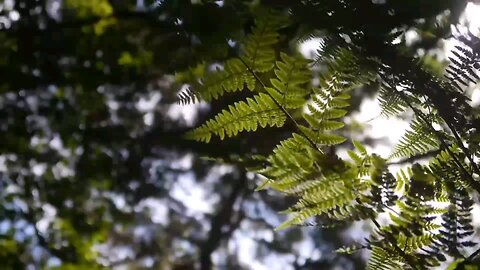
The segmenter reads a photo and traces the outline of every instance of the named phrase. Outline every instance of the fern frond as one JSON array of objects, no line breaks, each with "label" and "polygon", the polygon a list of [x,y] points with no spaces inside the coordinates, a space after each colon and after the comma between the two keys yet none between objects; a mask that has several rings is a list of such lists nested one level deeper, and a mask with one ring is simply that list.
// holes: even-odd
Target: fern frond
[{"label": "fern frond", "polygon": [[331,146],[340,144],[346,141],[346,140],[347,139],[342,136],[334,134],[324,133],[316,131],[304,126],[300,125],[299,127],[302,132],[311,140],[316,144],[318,145],[325,146]]},{"label": "fern frond", "polygon": [[400,141],[400,143],[395,147],[393,152],[388,159],[404,157],[408,157],[420,154],[425,153],[433,149],[438,149],[440,144],[438,140],[431,130],[426,124],[421,121],[413,120],[410,126],[410,130],[406,132],[406,133]]},{"label": "fern frond", "polygon": [[381,111],[380,115],[384,117],[389,117],[398,115],[404,112],[409,105],[404,101],[402,97],[398,91],[393,91],[386,87],[382,87],[379,92],[378,98],[380,107],[381,107]]},{"label": "fern frond", "polygon": [[215,100],[229,92],[242,91],[245,87],[250,90],[254,90],[256,86],[256,80],[249,70],[249,68],[257,73],[263,73],[269,71],[273,68],[275,61],[275,53],[274,46],[278,42],[279,38],[278,30],[286,25],[286,18],[272,11],[267,12],[260,12],[257,17],[255,26],[250,34],[245,38],[243,50],[239,57],[230,59],[223,64],[223,68],[218,67],[213,71],[205,73],[199,81],[191,81],[191,90],[185,92],[179,95],[179,101],[185,103],[190,103],[201,99],[207,101]]},{"label": "fern frond", "polygon": [[296,204],[286,211],[295,214],[292,218],[281,225],[276,229],[281,229],[293,225],[303,224],[307,218],[320,215],[324,216],[329,220],[345,221],[366,218],[374,214],[357,203],[356,200],[362,197],[366,193],[370,186],[369,182],[362,181],[357,177],[359,168],[337,158],[328,156],[311,146],[305,138],[296,134],[295,137],[285,140],[274,150],[274,154],[269,158],[271,165],[262,172],[275,180],[268,184],[273,188],[285,193],[296,195],[300,198]]},{"label": "fern frond", "polygon": [[354,204],[352,205],[347,205],[340,207],[336,207],[336,208],[326,212],[325,215],[328,219],[322,216],[319,216],[323,219],[327,220],[324,222],[336,223],[345,224],[343,223],[348,222],[363,220],[373,218],[378,214],[371,208],[360,204]]},{"label": "fern frond", "polygon": [[438,236],[437,234],[427,233],[419,235],[416,235],[408,237],[402,234],[400,234],[397,240],[400,247],[403,247],[404,251],[408,253],[413,253],[417,251],[422,248],[430,246],[437,238],[438,240]]},{"label": "fern frond", "polygon": [[[365,148],[359,143],[355,141],[355,145],[361,154],[355,154],[358,158],[356,164],[352,164],[342,161],[342,168],[331,171],[322,170],[322,176],[312,181],[302,182],[298,181],[293,192],[300,197],[297,203],[286,212],[295,213],[292,218],[281,225],[279,229],[298,224],[302,224],[307,219],[314,216],[319,216],[324,218],[327,224],[331,224],[336,222],[357,220],[369,218],[375,215],[372,207],[364,203],[372,200],[367,194],[379,186],[380,194],[384,199],[384,204],[389,205],[396,199],[393,193],[394,183],[388,175],[380,183],[362,180],[362,171],[367,170],[371,171],[370,167],[373,166],[378,168],[382,167],[376,159],[382,160],[384,165],[386,161],[379,158],[373,158],[367,155]],[[324,165],[320,168],[329,168]]]},{"label": "fern frond", "polygon": [[245,38],[243,51],[244,53],[242,57],[249,67],[256,72],[263,73],[269,71],[274,67],[275,59],[276,60],[274,46],[278,41],[280,36],[277,31],[288,24],[286,17],[273,11],[266,11],[264,12],[260,12],[256,17],[255,27],[252,29],[252,33]]},{"label": "fern frond", "polygon": [[398,198],[398,197],[395,193],[395,187],[396,183],[395,179],[392,174],[385,169],[376,167],[371,174],[372,188],[369,196],[365,196],[368,198],[368,204],[378,210],[378,212],[382,212],[386,206],[393,206]]},{"label": "fern frond", "polygon": [[369,68],[367,63],[362,63],[364,59],[357,56],[359,52],[349,49],[337,48],[320,56],[320,58],[316,60],[326,66],[327,71],[321,74],[319,84],[324,89],[329,89],[329,88],[346,91],[350,90],[358,86],[363,85],[376,79],[376,75],[374,69]]},{"label": "fern frond", "polygon": [[321,56],[322,62],[327,66],[327,70],[320,75],[319,84],[320,88],[312,88],[313,92],[311,96],[311,103],[307,104],[307,109],[303,117],[310,127],[300,126],[301,131],[308,136],[310,140],[320,145],[334,145],[342,143],[346,140],[343,137],[330,132],[342,128],[344,125],[339,119],[349,112],[344,108],[349,106],[349,102],[350,96],[347,92],[358,86],[366,83],[374,78],[373,73],[367,69],[360,68],[357,57],[349,50],[339,49],[331,52],[331,54]]},{"label": "fern frond", "polygon": [[341,122],[336,120],[347,114],[347,110],[341,109],[348,106],[349,106],[348,100],[350,96],[340,90],[328,89],[318,89],[314,88],[311,96],[312,104],[307,104],[307,110],[303,115],[303,117],[309,125],[309,127],[301,125],[299,127],[306,136],[316,144],[325,146],[341,144],[347,139],[331,132],[341,128],[345,125]]},{"label": "fern frond", "polygon": [[446,77],[453,86],[457,88],[461,93],[463,90],[460,86],[460,84],[467,86],[471,83],[475,84],[480,81],[480,45],[480,38],[469,32],[468,35],[456,36],[457,40],[461,42],[462,46],[456,46],[452,53],[455,57],[448,57],[451,63],[446,70]]},{"label": "fern frond", "polygon": [[[441,153],[428,165],[434,175],[443,180],[445,193],[448,197],[450,203],[446,212],[441,216],[442,220],[439,241],[436,242],[434,248],[436,249],[443,250],[449,255],[455,258],[463,258],[462,251],[467,247],[475,246],[477,244],[469,239],[474,232],[471,215],[473,202],[467,188],[464,184],[463,178],[463,174],[460,173],[451,160],[451,156],[446,156],[445,153]],[[459,152],[457,147],[453,146],[451,148],[453,153]]]},{"label": "fern frond", "polygon": [[360,195],[358,191],[363,191],[367,188],[365,184],[357,186],[353,189],[340,188],[331,190],[331,195],[327,197],[321,197],[322,195],[307,194],[303,196],[295,206],[286,212],[294,212],[294,216],[276,228],[277,231],[294,225],[301,224],[307,219],[311,217],[320,215],[338,207],[342,207],[350,204]]},{"label": "fern frond", "polygon": [[289,109],[294,109],[303,106],[306,100],[306,97],[309,93],[307,85],[310,81],[312,76],[310,71],[307,67],[308,61],[300,57],[291,57],[281,52],[281,61],[277,61],[275,71],[276,77],[270,80],[273,88],[267,86],[266,91],[283,107]]},{"label": "fern frond", "polygon": [[[214,136],[224,139],[245,131],[254,131],[260,127],[282,127],[289,118],[296,130],[290,137],[280,142],[268,157],[236,160],[247,166],[252,162],[254,170],[267,179],[259,188],[270,187],[285,194],[297,197],[297,202],[285,211],[293,216],[276,229],[308,223],[311,218],[317,218],[322,226],[329,226],[355,220],[370,219],[376,228],[376,234],[371,236],[363,246],[373,249],[367,269],[427,269],[446,259],[442,250],[455,258],[463,258],[463,249],[474,245],[470,238],[473,233],[471,216],[472,205],[470,185],[475,185],[474,162],[462,142],[473,143],[463,137],[478,120],[470,114],[471,108],[465,95],[454,90],[452,85],[433,76],[407,56],[395,55],[395,61],[362,56],[363,50],[350,44],[341,48],[325,47],[317,63],[310,63],[302,57],[281,53],[277,62],[274,48],[279,39],[278,29],[286,22],[272,14],[257,19],[255,27],[242,43],[240,56],[229,60],[212,72],[206,72],[207,66],[195,71],[202,76],[194,76],[191,87],[179,95],[183,103],[193,102],[197,99],[214,100],[227,93],[245,89],[258,90],[254,97],[235,103],[198,128],[187,134],[188,138],[208,142]],[[425,166],[416,164],[398,171],[396,178],[391,174],[386,159],[370,153],[357,141],[352,142],[355,148],[347,152],[350,159],[344,160],[330,151],[347,139],[337,133],[344,125],[342,119],[348,112],[350,90],[373,81],[378,77],[383,83],[379,98],[383,116],[397,115],[409,107],[416,115],[408,130],[388,159],[422,155],[433,150],[440,153]],[[480,39],[469,38],[462,47],[457,47],[449,71],[451,84],[478,81],[478,54]],[[309,66],[321,64],[318,86],[313,81]],[[389,217],[387,225],[380,225],[375,217],[385,211]],[[395,53],[388,45],[384,51]],[[452,135],[442,130],[448,126]],[[441,218],[441,224],[435,221]]]},{"label": "fern frond", "polygon": [[205,142],[209,142],[213,134],[219,136],[222,140],[226,137],[231,137],[236,135],[242,131],[255,131],[259,126],[263,128],[268,126],[272,127],[274,126],[281,127],[285,122],[286,116],[276,104],[272,98],[265,94],[261,93],[253,98],[247,98],[247,102],[241,101],[229,106],[229,110],[224,110],[212,119],[208,121],[203,125],[186,134],[187,138]]},{"label": "fern frond", "polygon": [[441,235],[437,232],[441,226],[432,222],[438,215],[446,211],[442,208],[436,208],[431,206],[421,198],[413,197],[407,194],[403,199],[398,201],[397,204],[401,213],[390,213],[390,218],[393,223],[389,225],[383,226],[380,230],[380,235],[384,235],[388,234],[394,236],[398,247],[402,249],[406,256],[413,259],[418,269],[428,269],[429,267],[438,266],[439,262],[444,259],[440,256],[436,256],[436,252],[434,248]]},{"label": "fern frond", "polygon": [[250,90],[254,90],[256,81],[253,75],[249,72],[243,62],[239,59],[234,58],[226,61],[223,69],[218,68],[213,72],[207,74],[201,81],[197,90],[196,88],[196,95],[206,101],[217,99],[227,92],[234,92],[243,90],[245,86]]},{"label": "fern frond", "polygon": [[177,94],[177,103],[183,105],[191,104],[196,103],[199,99],[196,92],[191,89],[192,88],[188,88],[183,91]]},{"label": "fern frond", "polygon": [[408,195],[396,202],[401,213],[390,213],[390,217],[393,223],[382,227],[380,231],[389,233],[398,237],[402,234],[407,237],[418,236],[424,235],[426,233],[431,233],[431,230],[439,227],[432,222],[439,213],[443,213],[445,211],[440,211],[419,198],[415,198]]},{"label": "fern frond", "polygon": [[366,247],[356,245],[352,245],[350,246],[343,246],[343,247],[336,250],[337,253],[342,254],[353,254]]},{"label": "fern frond", "polygon": [[454,196],[457,198],[452,198],[452,203],[446,213],[442,217],[442,223],[443,229],[440,230],[441,236],[439,240],[439,247],[445,250],[447,254],[456,258],[461,258],[462,255],[461,251],[466,247],[471,247],[476,245],[476,243],[470,240],[465,240],[474,234],[474,228],[472,224],[471,213],[473,202],[470,198],[459,198],[459,196]]},{"label": "fern frond", "polygon": [[274,150],[272,155],[268,157],[269,166],[258,172],[272,180],[269,185],[273,188],[283,192],[300,195],[309,190],[318,187],[325,178],[334,179],[339,177],[335,175],[335,171],[343,168],[344,164],[342,160],[335,156],[327,156],[317,148],[313,148],[310,142],[304,137],[294,133],[292,137],[281,142]]},{"label": "fern frond", "polygon": [[195,88],[199,85],[200,79],[205,76],[206,68],[206,62],[201,62],[194,66],[187,69],[187,70],[180,72],[175,73],[175,81],[180,84],[189,86],[184,90],[177,94],[177,103],[184,105],[192,103],[196,103],[200,98],[197,92],[192,89],[192,87]]},{"label": "fern frond", "polygon": [[400,270],[404,269],[404,264],[401,258],[396,253],[381,247],[373,246],[371,255],[368,262],[366,269],[369,270]]},{"label": "fern frond", "polygon": [[401,191],[405,191],[409,189],[409,180],[413,174],[411,167],[406,167],[406,168],[399,170],[396,175],[397,182],[396,189],[394,190],[401,192]]},{"label": "fern frond", "polygon": [[[460,188],[472,188],[471,182],[467,181],[464,176],[464,172],[461,167],[465,168],[469,168],[465,161],[464,156],[462,152],[457,145],[453,144],[448,149],[450,150],[443,150],[430,161],[427,167],[429,172],[437,178],[440,179],[444,186],[445,184],[453,183]],[[453,156],[457,157],[455,160]]]}]

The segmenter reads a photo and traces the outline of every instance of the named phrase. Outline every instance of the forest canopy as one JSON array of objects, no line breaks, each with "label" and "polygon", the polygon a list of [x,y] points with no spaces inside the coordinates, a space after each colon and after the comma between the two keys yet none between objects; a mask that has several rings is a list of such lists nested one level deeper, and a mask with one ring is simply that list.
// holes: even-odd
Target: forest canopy
[{"label": "forest canopy", "polygon": [[[477,223],[473,215],[480,191],[478,83],[480,79],[480,31],[464,25],[465,11],[479,6],[470,0],[401,0],[218,1],[36,0],[5,0],[0,2],[0,68],[3,79],[0,84],[0,269],[201,269],[475,269],[480,263]],[[369,99],[379,108],[378,118],[409,123],[402,137],[387,147],[387,153],[377,151],[382,141],[368,130],[369,121],[357,120]]]}]

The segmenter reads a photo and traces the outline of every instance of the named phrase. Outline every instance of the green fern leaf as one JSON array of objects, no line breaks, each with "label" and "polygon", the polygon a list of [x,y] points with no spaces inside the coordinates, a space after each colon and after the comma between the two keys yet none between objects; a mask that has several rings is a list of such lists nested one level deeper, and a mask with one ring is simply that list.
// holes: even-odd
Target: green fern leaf
[{"label": "green fern leaf", "polygon": [[380,90],[378,98],[380,107],[381,107],[381,111],[380,115],[385,117],[389,117],[398,115],[406,111],[408,105],[403,99],[400,93],[396,91],[384,86]]},{"label": "green fern leaf", "polygon": [[303,106],[306,101],[306,97],[309,93],[307,86],[311,79],[311,72],[307,67],[308,61],[300,57],[291,57],[281,52],[281,61],[277,61],[275,70],[276,78],[269,80],[274,88],[266,88],[266,89],[282,107],[289,109],[294,109]]},{"label": "green fern leaf", "polygon": [[319,145],[330,146],[340,144],[346,141],[346,138],[343,137],[339,135],[334,134],[320,133],[313,130],[304,126],[300,125],[299,127],[302,132],[308,136],[308,138],[314,142]]},{"label": "green fern leaf", "polygon": [[410,129],[403,137],[400,142],[395,148],[394,152],[390,155],[389,159],[403,157],[408,157],[420,154],[425,153],[433,149],[438,149],[440,144],[435,136],[430,129],[425,123],[415,120],[411,122]]},{"label": "green fern leaf", "polygon": [[201,87],[197,90],[198,94],[203,100],[208,101],[219,98],[226,92],[233,92],[242,90],[246,85],[249,90],[254,90],[256,82],[254,76],[248,72],[247,67],[238,59],[234,58],[226,62],[223,70],[219,69],[205,77],[201,82]]},{"label": "green fern leaf", "polygon": [[278,30],[289,24],[285,16],[272,11],[262,11],[257,14],[256,24],[250,35],[245,38],[244,45],[244,54],[242,57],[249,67],[256,72],[264,73],[269,71],[274,67],[275,59],[276,60],[274,46],[278,43],[279,37]]},{"label": "green fern leaf", "polygon": [[[256,81],[254,75],[250,72],[262,73],[270,71],[273,67],[275,62],[275,54],[274,45],[278,43],[279,37],[278,30],[287,24],[285,17],[270,11],[260,12],[257,16],[256,24],[251,33],[245,38],[243,51],[239,58],[233,58],[226,61],[222,68],[217,68],[211,72],[203,72],[200,81],[190,80],[191,89],[179,94],[179,102],[184,103],[190,103],[199,100],[211,101],[217,99],[226,93],[231,92],[242,91],[245,87],[250,90],[254,90],[256,86]],[[183,73],[185,75],[188,71]]]},{"label": "green fern leaf", "polygon": [[366,269],[369,270],[400,270],[404,269],[403,264],[398,256],[393,252],[388,251],[381,247],[373,246],[371,256],[368,262]]},{"label": "green fern leaf", "polygon": [[206,142],[210,141],[212,135],[218,135],[222,140],[226,137],[232,137],[243,131],[255,131],[259,126],[263,128],[269,126],[273,127],[274,126],[281,127],[285,123],[286,117],[279,107],[275,103],[268,95],[261,93],[253,98],[248,98],[246,103],[242,101],[229,106],[229,110],[224,110],[213,119],[209,120],[203,125],[188,133],[187,133],[186,137],[190,139]]}]

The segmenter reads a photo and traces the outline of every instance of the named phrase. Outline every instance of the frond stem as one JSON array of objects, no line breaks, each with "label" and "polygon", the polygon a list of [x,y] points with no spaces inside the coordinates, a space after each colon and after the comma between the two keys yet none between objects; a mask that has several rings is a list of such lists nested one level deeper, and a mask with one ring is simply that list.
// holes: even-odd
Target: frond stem
[{"label": "frond stem", "polygon": [[[297,130],[305,139],[309,141],[309,142],[314,148],[319,150],[317,147],[316,143],[311,140],[299,127],[300,126],[298,123],[288,111],[267,91],[264,93],[269,96],[280,109],[287,117],[290,121],[292,121],[295,126]],[[266,89],[266,85],[250,66],[240,57],[239,58],[242,62],[247,68],[247,69],[255,78],[261,85],[264,89]]]}]

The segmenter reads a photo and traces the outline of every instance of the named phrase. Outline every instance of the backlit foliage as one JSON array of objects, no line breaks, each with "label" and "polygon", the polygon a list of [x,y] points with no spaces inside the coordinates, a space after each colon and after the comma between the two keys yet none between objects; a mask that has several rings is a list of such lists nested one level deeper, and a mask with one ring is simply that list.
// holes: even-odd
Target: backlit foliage
[{"label": "backlit foliage", "polygon": [[114,11],[111,5],[108,0],[66,0],[65,5],[68,10],[74,13],[81,18],[97,17],[99,18],[98,22],[93,25],[93,29],[95,34],[100,35],[104,32],[106,28],[115,24],[116,23],[116,19],[112,17]]},{"label": "backlit foliage", "polygon": [[[189,82],[194,90],[184,92],[179,95],[179,103],[187,103],[200,98],[207,101],[217,99],[227,92],[233,92],[243,90],[245,87],[253,91],[256,87],[256,81],[254,75],[251,71],[258,73],[264,73],[272,70],[275,65],[276,60],[274,46],[279,40],[278,30],[286,25],[287,21],[283,16],[279,16],[270,12],[265,12],[261,14],[262,19],[257,21],[256,25],[251,34],[246,37],[243,43],[242,55],[238,58],[233,58],[226,61],[222,67],[217,67],[211,72],[206,71],[202,77],[193,82]],[[181,76],[181,73],[176,76]]]},{"label": "backlit foliage", "polygon": [[[216,135],[221,139],[234,136],[243,131],[255,132],[259,127],[281,127],[289,123],[295,128],[287,139],[280,141],[270,154],[264,157],[263,167],[255,171],[265,179],[258,189],[271,188],[299,199],[285,212],[292,216],[277,229],[314,222],[325,227],[358,220],[367,220],[373,224],[375,230],[358,249],[367,248],[372,251],[367,269],[425,269],[437,267],[449,257],[458,260],[450,267],[464,267],[476,259],[477,252],[465,249],[476,245],[470,240],[473,233],[471,214],[473,193],[479,192],[478,165],[471,156],[479,155],[478,149],[472,152],[463,145],[476,120],[472,114],[466,114],[471,108],[464,94],[460,92],[458,84],[478,83],[480,39],[472,35],[458,38],[465,44],[456,48],[446,79],[437,77],[425,70],[417,60],[400,55],[391,55],[392,59],[364,55],[357,47],[349,46],[333,49],[320,49],[318,58],[313,63],[298,55],[274,51],[274,45],[279,39],[278,31],[285,20],[281,14],[270,14],[258,17],[251,33],[244,40],[242,54],[238,57],[227,60],[223,66],[190,83],[191,89],[181,94],[181,102],[186,103],[199,99],[210,101],[232,92],[247,89],[254,91],[251,97],[235,103],[201,126],[186,134],[191,139],[208,142]],[[393,149],[389,158],[370,153],[361,143],[342,136],[352,90],[375,81],[381,85],[379,99],[383,117],[393,117],[409,110],[414,116],[410,128]],[[432,152],[437,154],[425,165],[415,164],[402,168],[395,177],[389,169],[392,161],[420,156],[429,156]],[[322,66],[317,85],[313,82],[312,66]],[[348,148],[348,158],[341,158],[334,153],[334,148]],[[376,219],[383,213],[389,217],[387,224],[380,224]],[[349,253],[357,249],[345,248],[340,250]]]}]

